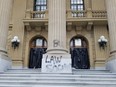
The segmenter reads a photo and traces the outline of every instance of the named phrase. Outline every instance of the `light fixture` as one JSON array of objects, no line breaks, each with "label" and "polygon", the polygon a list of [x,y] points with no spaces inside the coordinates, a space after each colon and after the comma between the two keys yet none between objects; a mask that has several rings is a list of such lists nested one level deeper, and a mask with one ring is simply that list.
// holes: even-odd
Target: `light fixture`
[{"label": "light fixture", "polygon": [[98,41],[100,48],[106,49],[104,48],[108,46],[107,45],[108,40],[104,37],[106,36],[100,36],[100,39],[99,37]]},{"label": "light fixture", "polygon": [[18,36],[13,36],[15,37],[11,40],[12,46],[14,49],[15,49],[19,47],[20,40],[19,40]]}]

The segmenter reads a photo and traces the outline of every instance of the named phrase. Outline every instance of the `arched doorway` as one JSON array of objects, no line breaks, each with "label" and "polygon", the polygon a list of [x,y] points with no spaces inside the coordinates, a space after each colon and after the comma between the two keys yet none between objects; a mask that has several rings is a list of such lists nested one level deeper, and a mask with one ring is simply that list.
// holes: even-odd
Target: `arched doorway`
[{"label": "arched doorway", "polygon": [[70,42],[70,50],[72,61],[72,67],[78,69],[89,69],[90,68],[90,64],[88,52],[88,43],[86,39],[87,38],[85,38],[81,36],[76,36],[72,38]]},{"label": "arched doorway", "polygon": [[28,68],[41,68],[42,56],[45,52],[46,53],[47,46],[47,42],[45,38],[41,36],[33,38],[30,42],[30,50],[29,59]]}]

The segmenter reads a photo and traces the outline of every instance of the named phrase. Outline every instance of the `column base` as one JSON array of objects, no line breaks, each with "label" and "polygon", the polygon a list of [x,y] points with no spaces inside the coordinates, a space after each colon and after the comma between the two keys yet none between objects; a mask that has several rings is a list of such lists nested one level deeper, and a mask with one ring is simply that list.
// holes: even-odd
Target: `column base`
[{"label": "column base", "polygon": [[52,54],[48,53],[43,55],[42,64],[42,71],[40,72],[47,73],[72,73],[71,60],[71,55],[67,53],[68,54],[57,54],[59,53],[54,54],[56,53]]},{"label": "column base", "polygon": [[1,55],[0,53],[0,72],[2,72],[6,71],[6,70],[11,68],[12,66],[12,62],[9,57],[5,56],[7,55]]},{"label": "column base", "polygon": [[116,72],[116,54],[112,56],[107,60],[106,65],[106,69],[111,71],[112,72]]},{"label": "column base", "polygon": [[47,53],[51,53],[55,54],[56,52],[56,54],[63,53],[68,53],[68,50],[61,47],[54,47],[56,48],[51,48],[47,49]]}]

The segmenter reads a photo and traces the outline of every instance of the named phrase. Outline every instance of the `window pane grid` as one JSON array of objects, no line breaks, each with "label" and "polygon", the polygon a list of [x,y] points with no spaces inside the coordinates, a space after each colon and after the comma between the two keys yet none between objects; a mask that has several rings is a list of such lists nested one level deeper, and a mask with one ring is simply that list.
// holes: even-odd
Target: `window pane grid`
[{"label": "window pane grid", "polygon": [[[84,9],[84,1],[82,0],[71,0],[71,10],[83,11]],[[82,13],[78,13],[74,12],[76,13],[72,12],[72,16],[75,17],[81,17],[85,15]]]},{"label": "window pane grid", "polygon": [[34,8],[35,6],[34,10],[37,11],[45,11],[47,8],[47,0],[35,0],[35,3]]},{"label": "window pane grid", "polygon": [[84,10],[84,4],[83,0],[71,0],[71,9],[74,10]]}]

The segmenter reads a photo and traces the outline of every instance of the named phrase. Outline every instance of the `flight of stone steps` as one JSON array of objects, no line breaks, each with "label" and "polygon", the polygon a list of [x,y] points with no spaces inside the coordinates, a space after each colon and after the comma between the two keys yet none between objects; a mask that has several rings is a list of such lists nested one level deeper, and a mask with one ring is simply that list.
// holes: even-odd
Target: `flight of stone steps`
[{"label": "flight of stone steps", "polygon": [[11,69],[6,72],[2,73],[0,73],[0,87],[116,87],[116,73],[112,73],[107,70],[79,70],[73,69],[73,73],[62,73],[64,74],[58,73],[60,74],[52,73],[41,73],[41,70],[39,69]]}]

